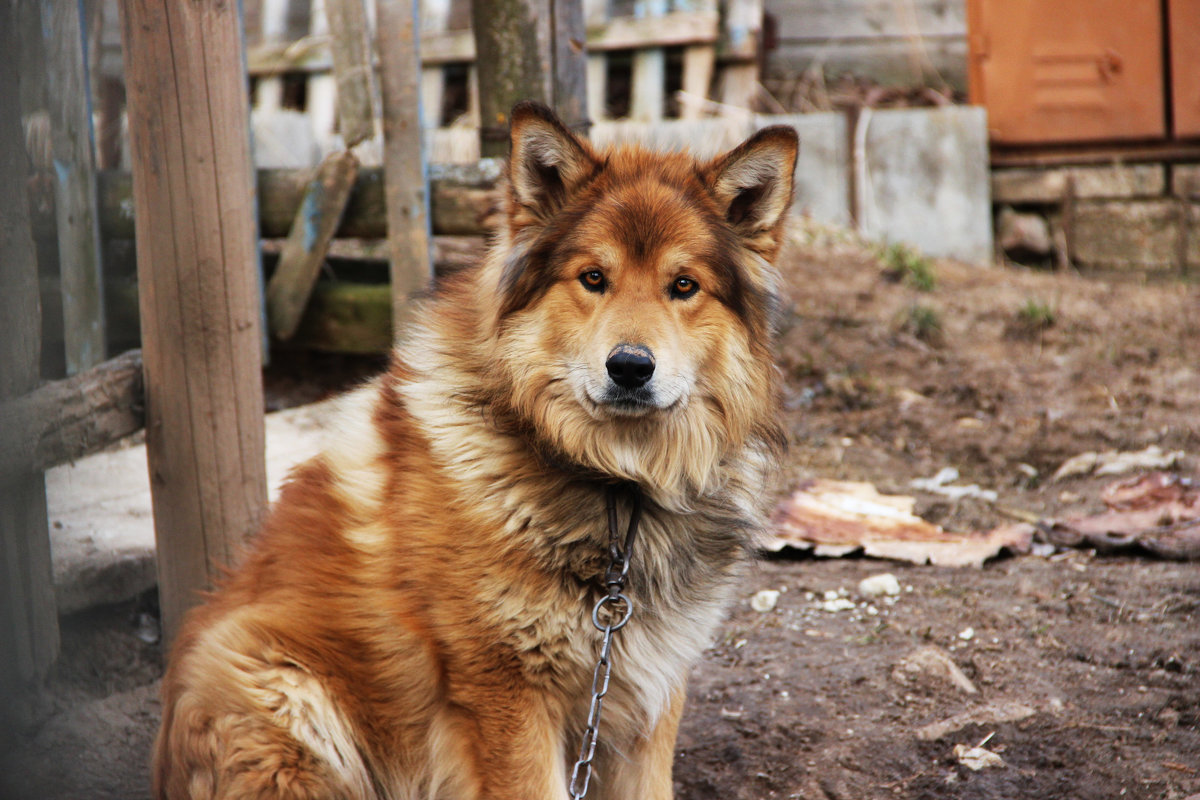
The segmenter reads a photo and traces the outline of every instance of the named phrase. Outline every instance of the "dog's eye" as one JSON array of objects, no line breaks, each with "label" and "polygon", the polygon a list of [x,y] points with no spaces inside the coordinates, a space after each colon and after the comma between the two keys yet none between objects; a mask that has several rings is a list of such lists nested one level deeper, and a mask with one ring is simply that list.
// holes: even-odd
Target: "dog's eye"
[{"label": "dog's eye", "polygon": [[699,284],[694,279],[687,277],[679,277],[674,280],[671,286],[670,293],[672,298],[677,299],[685,299],[694,295],[699,290]]},{"label": "dog's eye", "polygon": [[607,284],[606,280],[602,272],[598,270],[591,270],[583,273],[580,277],[580,281],[585,288],[593,292],[603,292]]}]

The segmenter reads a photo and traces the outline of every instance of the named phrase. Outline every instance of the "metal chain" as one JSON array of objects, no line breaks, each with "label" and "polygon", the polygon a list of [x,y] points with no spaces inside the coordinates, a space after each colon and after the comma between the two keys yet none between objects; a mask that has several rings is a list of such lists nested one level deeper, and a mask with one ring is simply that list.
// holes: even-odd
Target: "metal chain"
[{"label": "metal chain", "polygon": [[[616,488],[610,487],[605,491],[608,520],[610,564],[605,573],[606,594],[597,601],[592,610],[592,625],[603,634],[600,651],[593,675],[590,706],[579,755],[572,772],[569,788],[571,800],[582,800],[587,792],[592,772],[592,764],[597,746],[600,720],[603,701],[608,692],[611,670],[611,651],[613,635],[628,623],[633,613],[633,602],[622,592],[627,577],[632,550],[641,516],[641,492],[635,485],[631,487],[632,509],[628,528],[623,545],[619,537],[616,503]],[[601,611],[608,605],[609,622],[601,622]]]}]

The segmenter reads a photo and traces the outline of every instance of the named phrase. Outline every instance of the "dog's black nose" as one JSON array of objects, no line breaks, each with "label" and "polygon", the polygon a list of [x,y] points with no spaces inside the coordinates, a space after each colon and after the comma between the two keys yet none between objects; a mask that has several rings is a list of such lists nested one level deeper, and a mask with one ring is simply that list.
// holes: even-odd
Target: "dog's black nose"
[{"label": "dog's black nose", "polygon": [[650,350],[641,346],[622,344],[614,348],[608,356],[606,363],[607,371],[614,383],[626,389],[637,389],[651,380],[655,366],[655,360]]}]

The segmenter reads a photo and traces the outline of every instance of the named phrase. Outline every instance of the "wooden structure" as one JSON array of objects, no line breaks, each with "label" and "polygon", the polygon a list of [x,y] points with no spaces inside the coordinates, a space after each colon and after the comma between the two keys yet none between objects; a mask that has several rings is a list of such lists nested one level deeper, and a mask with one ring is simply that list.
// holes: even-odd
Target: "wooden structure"
[{"label": "wooden structure", "polygon": [[772,52],[767,60],[768,85],[784,85],[803,76],[830,84],[845,74],[882,86],[911,88],[928,86],[939,90],[950,87],[957,91],[966,91],[967,22],[965,0],[765,0],[766,12],[775,23]]},{"label": "wooden structure", "polygon": [[[749,109],[758,90],[762,34],[763,0],[638,0],[634,1],[584,0],[582,21],[586,59],[586,94],[581,79],[533,95],[554,101],[564,117],[592,123],[593,128],[615,119],[651,122],[674,118],[695,119],[713,111]],[[492,130],[496,142],[506,122],[495,117],[506,112],[516,94],[481,101],[476,38],[472,28],[469,0],[423,0],[419,5],[420,101],[429,138],[427,149],[432,163],[468,163],[480,158],[479,129]],[[312,35],[291,41],[266,37],[249,39],[247,66],[258,87],[254,100],[259,108],[275,108],[280,82],[311,87],[330,73],[333,58],[326,38]],[[318,140],[332,141],[331,114],[314,106],[327,101],[310,90],[300,108],[312,116]],[[564,28],[577,4],[559,2],[559,14],[532,14],[533,0],[522,11],[531,20],[559,20],[558,42],[570,42],[576,37]],[[550,33],[529,22],[531,39],[522,43],[531,52],[550,46]],[[559,64],[580,53],[577,43],[556,58]],[[586,99],[586,107],[575,113],[564,103]],[[404,38],[391,37],[389,47],[380,49],[382,59]],[[481,3],[494,13],[508,7],[502,3]],[[307,6],[307,0],[291,0],[292,11]],[[495,103],[495,109],[484,112],[480,104]],[[547,55],[544,75],[555,60]],[[549,9],[554,0],[537,0]],[[307,10],[319,15],[319,6]]]},{"label": "wooden structure", "polygon": [[[537,100],[553,108],[568,127],[581,131],[587,127],[585,54],[579,44],[585,40],[582,10],[578,0],[497,0],[497,2],[472,2],[472,21],[477,57],[490,68],[477,72],[481,156],[504,157],[508,152],[508,113],[521,100]],[[430,70],[429,75],[436,84],[437,72]]]},{"label": "wooden structure", "polygon": [[[44,479],[41,471],[30,467],[0,476],[0,643],[0,747],[32,720],[33,703],[30,692],[46,675],[58,652],[58,629],[52,585]],[[0,315],[5,321],[5,331],[0,340],[0,410],[7,410],[12,402],[35,387],[39,381],[40,327],[36,257],[31,238],[26,194],[27,178],[22,128],[17,114],[0,114]],[[19,106],[15,4],[4,3],[0,5],[0,106],[11,109]],[[14,447],[0,443],[0,463],[15,459]]]},{"label": "wooden structure", "polygon": [[[235,562],[244,539],[256,529],[266,508],[265,442],[261,372],[263,345],[246,89],[242,69],[242,37],[237,5],[212,2],[177,3],[172,0],[133,0],[122,5],[131,146],[136,160],[133,176],[146,399],[147,442],[158,556],[159,591],[165,637],[170,640],[185,613],[221,566]],[[208,124],[186,124],[199,117]]]}]

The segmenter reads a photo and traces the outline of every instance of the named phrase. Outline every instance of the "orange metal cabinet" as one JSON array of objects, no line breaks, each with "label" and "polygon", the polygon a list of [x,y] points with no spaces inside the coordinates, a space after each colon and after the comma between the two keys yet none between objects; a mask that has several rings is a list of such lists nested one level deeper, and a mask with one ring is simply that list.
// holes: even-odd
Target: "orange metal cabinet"
[{"label": "orange metal cabinet", "polygon": [[1200,0],[1168,0],[1168,21],[1170,33],[1173,133],[1179,138],[1200,136]]},{"label": "orange metal cabinet", "polygon": [[[970,102],[987,107],[991,140],[997,143],[1037,143],[1160,138],[1166,135],[1163,90],[1162,18],[1160,0],[968,0]],[[1194,0],[1179,0],[1181,5],[1195,5]]]}]

